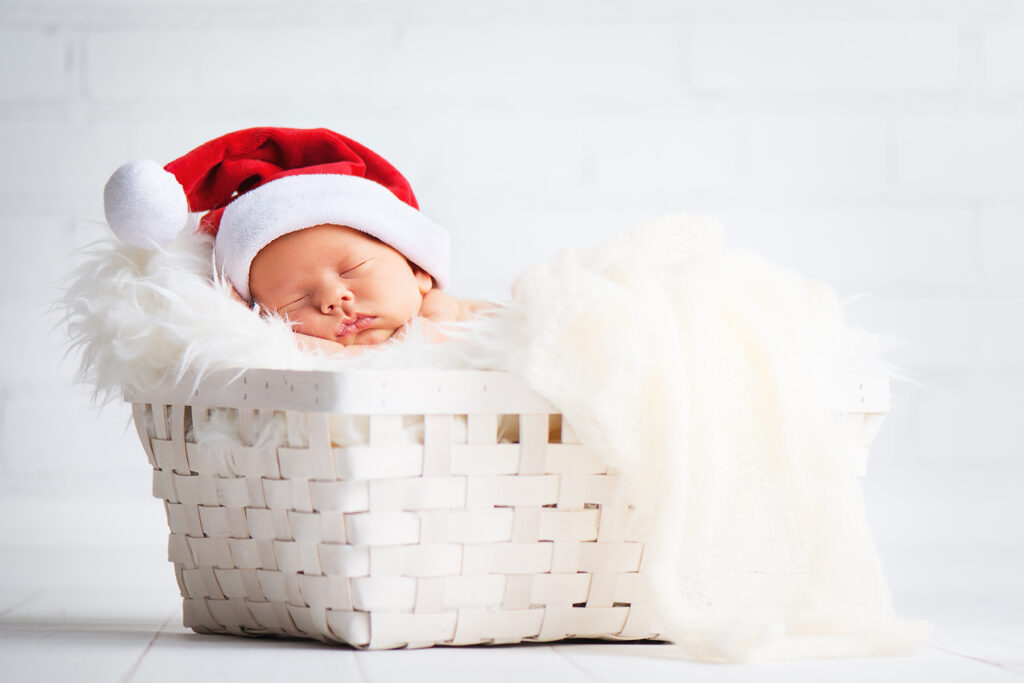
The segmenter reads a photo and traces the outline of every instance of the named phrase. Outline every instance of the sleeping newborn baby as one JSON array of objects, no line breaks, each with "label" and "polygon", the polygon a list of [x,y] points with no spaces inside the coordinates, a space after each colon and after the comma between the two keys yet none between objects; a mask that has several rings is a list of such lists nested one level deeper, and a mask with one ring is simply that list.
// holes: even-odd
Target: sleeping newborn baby
[{"label": "sleeping newborn baby", "polygon": [[252,297],[262,308],[291,322],[300,345],[305,348],[319,348],[329,353],[358,353],[367,345],[379,344],[401,334],[413,317],[422,316],[434,341],[445,338],[432,323],[465,320],[493,305],[485,301],[459,299],[437,288],[431,275],[380,240],[347,226],[324,224],[288,233],[274,240],[258,253],[250,265],[249,288]]},{"label": "sleeping newborn baby", "polygon": [[422,317],[431,341],[445,338],[433,323],[465,320],[496,304],[483,301],[460,300],[442,290],[447,284],[450,258],[448,232],[422,214],[408,182],[390,163],[365,146],[327,129],[262,128],[240,130],[209,141],[162,168],[155,162],[143,160],[126,163],[113,174],[103,191],[107,223],[124,242],[146,248],[168,243],[188,224],[189,213],[204,212],[198,229],[214,236],[214,261],[240,301],[289,321],[302,348],[349,354],[402,335],[413,318]]}]

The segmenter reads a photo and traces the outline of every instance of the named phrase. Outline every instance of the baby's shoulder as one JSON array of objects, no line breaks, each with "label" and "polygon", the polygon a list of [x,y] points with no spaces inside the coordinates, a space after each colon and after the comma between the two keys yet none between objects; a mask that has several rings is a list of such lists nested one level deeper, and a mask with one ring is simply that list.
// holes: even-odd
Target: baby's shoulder
[{"label": "baby's shoulder", "polygon": [[420,316],[430,319],[439,321],[454,320],[460,314],[461,308],[460,300],[441,290],[435,289],[431,289],[424,295],[420,312]]}]

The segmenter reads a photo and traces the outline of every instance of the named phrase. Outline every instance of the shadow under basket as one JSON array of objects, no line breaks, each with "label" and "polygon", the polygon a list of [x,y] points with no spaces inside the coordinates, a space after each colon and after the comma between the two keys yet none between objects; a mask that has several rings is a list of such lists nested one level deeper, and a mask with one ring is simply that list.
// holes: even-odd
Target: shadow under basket
[{"label": "shadow under basket", "polygon": [[[555,408],[511,373],[461,370],[417,370],[316,372],[253,369],[211,373],[197,386],[163,392],[125,391],[141,442],[153,467],[153,496],[164,500],[170,533],[168,551],[182,596],[184,624],[197,632],[245,635],[280,635],[340,642],[367,649],[554,641],[569,638],[624,640],[658,639],[659,628],[644,570],[644,524],[621,494],[617,479],[580,441]],[[842,418],[845,437],[854,441],[860,472],[889,405],[889,377],[873,374],[852,378]],[[238,436],[226,447],[194,438],[215,416],[225,420]],[[364,421],[365,437],[341,447],[332,441],[332,426],[339,418]]]}]

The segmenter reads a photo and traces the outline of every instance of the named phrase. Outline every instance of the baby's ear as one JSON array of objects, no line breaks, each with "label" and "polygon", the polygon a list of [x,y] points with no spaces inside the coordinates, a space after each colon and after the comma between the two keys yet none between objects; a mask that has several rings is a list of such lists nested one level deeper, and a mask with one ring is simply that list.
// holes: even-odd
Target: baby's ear
[{"label": "baby's ear", "polygon": [[433,288],[434,284],[432,276],[420,267],[410,262],[410,264],[419,287],[420,294],[424,295]]}]

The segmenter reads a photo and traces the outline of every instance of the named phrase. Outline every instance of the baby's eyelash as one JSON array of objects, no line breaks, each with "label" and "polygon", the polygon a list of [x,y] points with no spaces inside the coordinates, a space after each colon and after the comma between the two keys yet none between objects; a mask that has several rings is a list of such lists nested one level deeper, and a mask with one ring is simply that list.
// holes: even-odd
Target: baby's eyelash
[{"label": "baby's eyelash", "polygon": [[363,261],[350,267],[346,269],[342,269],[341,272],[343,274],[349,272],[358,268],[366,263],[366,261]]},{"label": "baby's eyelash", "polygon": [[279,313],[284,309],[285,309],[303,301],[308,298],[308,295],[305,295],[291,302],[287,303],[283,305],[277,309]]}]

